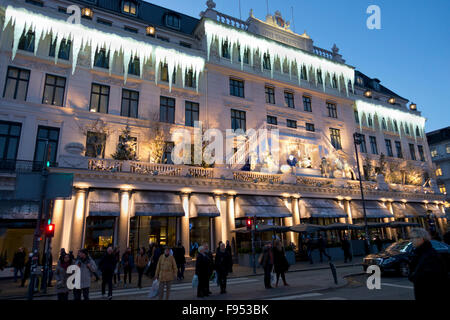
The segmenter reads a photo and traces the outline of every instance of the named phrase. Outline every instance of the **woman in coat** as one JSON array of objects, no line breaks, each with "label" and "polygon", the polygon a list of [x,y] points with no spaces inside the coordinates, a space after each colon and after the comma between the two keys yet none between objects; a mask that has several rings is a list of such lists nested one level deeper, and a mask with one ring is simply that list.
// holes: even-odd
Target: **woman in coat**
[{"label": "woman in coat", "polygon": [[278,287],[278,283],[281,274],[281,277],[285,286],[289,286],[288,285],[285,278],[285,272],[287,272],[289,266],[288,262],[286,258],[284,249],[281,243],[282,242],[278,240],[275,242],[275,246],[273,250],[274,264],[274,270],[276,274],[276,287]]},{"label": "woman in coat", "polygon": [[61,255],[60,259],[58,262],[55,272],[56,283],[57,299],[60,301],[66,301],[68,300],[69,290],[67,286],[67,277],[68,279],[67,269],[73,262],[71,258],[68,254],[63,254],[65,255]]},{"label": "woman in coat", "polygon": [[93,259],[91,259],[88,253],[87,249],[81,249],[79,253],[76,263],[80,269],[80,289],[74,289],[74,300],[81,300],[82,294],[84,300],[89,300],[89,291],[91,283],[91,278],[97,268],[95,263]]},{"label": "woman in coat", "polygon": [[198,253],[196,259],[195,276],[196,274],[198,278],[197,297],[201,298],[209,295],[209,288],[208,290],[210,266],[209,259],[205,253],[205,249],[202,245],[198,249]]},{"label": "woman in coat", "polygon": [[439,300],[448,299],[448,288],[449,282],[445,263],[435,250],[434,250],[430,241],[431,238],[429,233],[424,228],[413,228],[410,233],[410,237],[414,247],[413,257],[410,263],[410,271],[409,279],[414,285],[414,294],[416,300]]},{"label": "woman in coat", "polygon": [[171,282],[176,278],[177,274],[177,268],[176,264],[175,259],[170,253],[170,248],[165,247],[164,254],[160,256],[157,266],[155,275],[157,280],[159,280],[160,284],[159,289],[159,299],[162,300],[164,296],[164,288],[166,288],[166,300],[170,299],[169,298]]}]

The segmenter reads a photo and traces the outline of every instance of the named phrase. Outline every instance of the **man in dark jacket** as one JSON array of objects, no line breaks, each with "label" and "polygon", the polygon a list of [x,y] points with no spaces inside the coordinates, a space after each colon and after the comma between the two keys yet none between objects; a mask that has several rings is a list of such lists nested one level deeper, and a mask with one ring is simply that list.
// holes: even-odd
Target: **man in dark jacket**
[{"label": "man in dark jacket", "polygon": [[126,252],[123,254],[122,259],[122,263],[124,274],[124,287],[126,287],[127,279],[127,275],[128,277],[130,286],[131,284],[131,277],[132,271],[134,267],[134,259],[132,253],[131,248],[127,248]]},{"label": "man in dark jacket", "polygon": [[16,253],[14,255],[12,265],[14,269],[14,282],[17,282],[17,274],[20,273],[20,278],[22,279],[24,275],[23,273],[23,269],[25,265],[25,253],[23,248],[21,246]]},{"label": "man in dark jacket", "polygon": [[410,272],[409,279],[414,285],[414,294],[416,300],[442,300],[448,298],[448,279],[447,270],[445,263],[435,250],[432,247],[430,234],[424,229],[420,228],[413,228],[410,233],[414,248],[414,254],[410,263]]},{"label": "man in dark jacket", "polygon": [[213,255],[210,249],[209,250],[209,246],[206,242],[205,244],[204,242],[203,247],[205,250],[205,254],[208,259],[209,267],[208,279],[207,286],[207,290],[208,294],[212,294],[212,293],[209,288],[209,278],[210,280],[214,272],[215,268],[214,262]]},{"label": "man in dark jacket", "polygon": [[183,280],[184,278],[185,262],[186,264],[185,253],[185,249],[182,245],[181,241],[178,241],[178,245],[174,248],[173,252],[174,256],[177,266],[177,279],[179,280]]},{"label": "man in dark jacket", "polygon": [[263,253],[263,255],[261,264],[264,270],[264,280],[265,288],[268,289],[272,288],[271,283],[271,275],[274,263],[273,252],[271,243],[269,243],[264,247],[262,255]]},{"label": "man in dark jacket", "polygon": [[352,256],[350,250],[350,242],[347,238],[347,236],[343,236],[345,237],[342,240],[341,245],[344,255],[344,263],[347,263],[347,261],[352,261]]},{"label": "man in dark jacket", "polygon": [[106,289],[106,285],[108,285],[108,295],[107,297],[110,301],[112,298],[112,291],[113,285],[112,283],[114,272],[116,265],[116,258],[112,247],[108,247],[106,253],[103,257],[99,264],[99,267],[102,273],[102,295],[104,298]]},{"label": "man in dark jacket", "polygon": [[329,262],[331,259],[331,258],[326,252],[326,242],[322,235],[320,235],[318,241],[318,246],[320,257],[320,261],[322,264],[323,260],[323,255],[325,255],[328,259]]},{"label": "man in dark jacket", "polygon": [[219,249],[216,254],[215,261],[215,268],[217,273],[218,281],[221,290],[220,292],[221,294],[226,293],[226,288],[227,276],[230,268],[230,264],[232,264],[232,262],[231,257],[226,249],[225,244],[221,242]]},{"label": "man in dark jacket", "polygon": [[198,249],[198,254],[196,259],[196,263],[195,274],[197,275],[198,279],[197,297],[204,297],[209,295],[209,291],[208,287],[209,283],[209,273],[210,265],[209,260],[205,253],[205,249],[202,245]]}]

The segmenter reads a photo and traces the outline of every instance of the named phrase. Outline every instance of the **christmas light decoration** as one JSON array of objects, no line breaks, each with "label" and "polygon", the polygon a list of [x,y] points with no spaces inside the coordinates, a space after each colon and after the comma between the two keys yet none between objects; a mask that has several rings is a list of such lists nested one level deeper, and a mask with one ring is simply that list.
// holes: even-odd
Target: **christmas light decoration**
[{"label": "christmas light decoration", "polygon": [[406,126],[410,127],[410,132],[415,132],[414,129],[419,128],[420,135],[423,139],[425,136],[424,128],[426,119],[424,117],[413,114],[409,112],[387,107],[380,105],[375,104],[360,100],[355,100],[355,105],[358,113],[359,123],[362,130],[362,119],[364,115],[367,124],[370,116],[373,120],[375,115],[378,117],[378,122],[381,130],[383,130],[382,125],[381,119],[385,118],[391,125],[394,129],[394,120],[396,120],[399,125],[399,133],[401,136],[402,132],[401,126],[404,131]]},{"label": "christmas light decoration", "polygon": [[[323,79],[323,88],[324,92],[326,79],[331,79],[336,76],[338,88],[340,91],[342,78],[348,96],[350,82],[353,91],[354,88],[354,69],[344,64],[333,61],[302,50],[287,46],[272,40],[253,35],[246,31],[231,27],[206,18],[204,25],[207,43],[207,58],[209,61],[211,48],[216,39],[220,47],[227,42],[231,60],[233,56],[234,46],[240,47],[240,53],[241,69],[243,68],[244,54],[247,49],[249,50],[249,61],[252,67],[254,64],[254,54],[258,52],[261,60],[261,70],[263,70],[263,64],[264,54],[268,54],[270,58],[271,72],[273,78],[273,67],[276,59],[280,59],[281,66],[287,63],[289,70],[289,76],[292,77],[292,68],[296,65],[299,85],[301,81],[301,70],[304,67],[312,71],[315,75],[316,86],[318,81],[317,72],[321,71]],[[309,82],[309,72],[307,72],[307,79]]]},{"label": "christmas light decoration", "polygon": [[[129,63],[133,57],[139,58],[140,66],[140,74],[142,78],[144,64],[151,58],[155,63],[155,83],[158,78],[159,63],[167,63],[169,72],[169,89],[173,88],[171,78],[174,69],[180,68],[183,76],[183,88],[184,86],[184,76],[186,72],[192,70],[197,82],[196,87],[198,91],[198,84],[199,74],[203,71],[205,64],[205,60],[201,57],[189,55],[176,50],[163,47],[117,34],[109,33],[94,29],[81,24],[72,24],[65,21],[50,17],[21,8],[18,8],[8,5],[5,12],[5,22],[3,28],[4,29],[11,23],[14,36],[12,54],[12,60],[16,55],[20,39],[23,33],[31,29],[35,34],[35,53],[36,55],[40,42],[50,34],[52,43],[56,43],[55,52],[59,52],[60,45],[63,40],[70,40],[72,44],[72,50],[73,54],[72,63],[72,73],[75,72],[80,51],[89,46],[91,54],[91,68],[93,68],[95,53],[104,48],[109,51],[110,65],[111,66],[116,53],[123,56],[124,76],[125,83],[127,78]],[[55,54],[55,64],[59,55]]]}]

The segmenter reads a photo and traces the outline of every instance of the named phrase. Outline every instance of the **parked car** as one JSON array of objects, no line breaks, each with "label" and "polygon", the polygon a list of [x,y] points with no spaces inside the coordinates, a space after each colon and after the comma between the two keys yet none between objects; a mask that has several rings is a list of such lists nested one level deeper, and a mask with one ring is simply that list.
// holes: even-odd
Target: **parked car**
[{"label": "parked car", "polygon": [[[379,266],[382,273],[394,272],[405,277],[409,275],[409,265],[413,250],[413,245],[411,241],[407,240],[404,240],[393,243],[384,250],[378,253],[367,255],[363,260],[363,268],[365,272],[370,265],[375,265]],[[431,240],[432,246],[445,260],[448,268],[450,267],[450,246],[442,242]]]}]

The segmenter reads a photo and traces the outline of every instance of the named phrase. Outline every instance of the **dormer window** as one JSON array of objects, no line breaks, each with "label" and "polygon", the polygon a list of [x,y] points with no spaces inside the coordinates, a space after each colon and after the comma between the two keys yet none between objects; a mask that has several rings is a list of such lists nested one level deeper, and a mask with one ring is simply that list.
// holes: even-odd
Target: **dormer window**
[{"label": "dormer window", "polygon": [[170,14],[167,14],[165,20],[166,26],[167,26],[174,29],[180,29],[180,17],[177,15],[172,13],[168,13]]},{"label": "dormer window", "polygon": [[372,82],[373,89],[376,91],[380,91],[380,87],[378,82],[374,80]]},{"label": "dormer window", "polygon": [[362,77],[358,76],[356,79],[357,84],[361,86],[364,86],[364,82]]},{"label": "dormer window", "polygon": [[132,1],[123,1],[122,10],[124,13],[132,15],[136,15],[137,13],[137,6],[136,2]]}]

